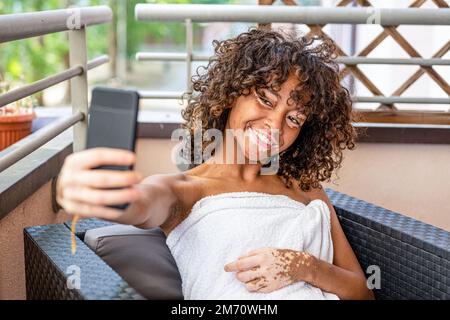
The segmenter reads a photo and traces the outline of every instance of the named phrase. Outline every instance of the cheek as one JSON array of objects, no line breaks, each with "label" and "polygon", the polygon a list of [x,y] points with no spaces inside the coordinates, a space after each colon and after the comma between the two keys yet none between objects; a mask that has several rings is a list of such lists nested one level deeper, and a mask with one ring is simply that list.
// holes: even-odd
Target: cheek
[{"label": "cheek", "polygon": [[248,98],[239,97],[235,105],[231,109],[228,120],[230,128],[235,129],[244,129],[246,124],[249,122],[259,120],[263,116],[260,111],[257,105]]},{"label": "cheek", "polygon": [[284,145],[282,146],[281,151],[283,151],[287,149],[292,145],[293,145],[296,140],[300,135],[300,128],[298,129],[289,129],[284,133],[283,137],[284,141]]},{"label": "cheek", "polygon": [[246,119],[248,119],[248,117],[245,111],[235,107],[230,112],[229,119],[228,117],[229,128],[232,129],[243,129],[245,124]]}]

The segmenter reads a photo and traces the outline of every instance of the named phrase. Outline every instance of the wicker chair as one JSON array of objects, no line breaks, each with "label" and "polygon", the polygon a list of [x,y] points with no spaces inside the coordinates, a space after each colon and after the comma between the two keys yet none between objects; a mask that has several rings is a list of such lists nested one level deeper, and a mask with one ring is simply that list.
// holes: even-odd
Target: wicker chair
[{"label": "wicker chair", "polygon": [[[377,299],[450,299],[450,233],[430,225],[330,189],[325,189],[334,206],[345,233],[364,270],[371,265],[379,266],[381,273],[381,288],[373,290]],[[86,230],[108,225],[111,223],[93,219],[79,221],[77,228],[77,254],[72,257],[70,249],[70,223],[32,227],[24,229],[26,283],[27,299],[144,299],[141,295],[132,288],[98,256],[82,242]],[[83,284],[80,289],[69,289],[66,284],[69,276],[67,270],[70,265],[80,266],[83,277]]]}]

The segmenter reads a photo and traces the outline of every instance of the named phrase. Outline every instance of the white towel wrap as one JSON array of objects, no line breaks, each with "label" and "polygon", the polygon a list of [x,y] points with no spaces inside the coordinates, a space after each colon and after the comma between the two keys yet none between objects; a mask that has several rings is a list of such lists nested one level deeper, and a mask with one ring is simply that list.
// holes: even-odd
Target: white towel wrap
[{"label": "white towel wrap", "polygon": [[318,198],[306,205],[287,196],[256,192],[228,192],[204,197],[195,203],[188,217],[169,233],[166,242],[177,264],[182,280],[182,289],[185,299],[339,299],[335,294],[325,292],[305,282],[298,282],[271,293],[248,292],[243,283],[237,280],[234,272],[224,272],[224,265],[253,250],[266,247],[304,251],[330,263],[333,259],[333,249],[330,228],[330,213],[327,204]]}]

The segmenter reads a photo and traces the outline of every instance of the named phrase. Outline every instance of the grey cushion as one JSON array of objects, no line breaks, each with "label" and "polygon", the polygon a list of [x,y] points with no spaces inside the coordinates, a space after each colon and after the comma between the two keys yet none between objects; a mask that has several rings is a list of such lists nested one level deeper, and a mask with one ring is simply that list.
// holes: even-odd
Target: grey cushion
[{"label": "grey cushion", "polygon": [[115,225],[111,226],[88,230],[83,241],[94,251],[131,286],[137,290],[141,295],[148,299],[183,299],[181,287],[181,278],[175,262],[168,247],[165,242],[166,238],[164,232],[159,228],[154,228],[145,230],[126,225]]}]

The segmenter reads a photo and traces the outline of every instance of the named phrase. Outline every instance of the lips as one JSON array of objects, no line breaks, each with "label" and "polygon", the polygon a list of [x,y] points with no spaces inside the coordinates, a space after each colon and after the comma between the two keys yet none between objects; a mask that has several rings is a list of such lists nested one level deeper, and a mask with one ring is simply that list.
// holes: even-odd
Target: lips
[{"label": "lips", "polygon": [[275,149],[279,147],[279,143],[278,142],[273,135],[270,134],[270,131],[257,129],[249,125],[248,127],[247,125],[247,131],[251,140],[262,148],[267,149],[272,148],[270,149]]}]

